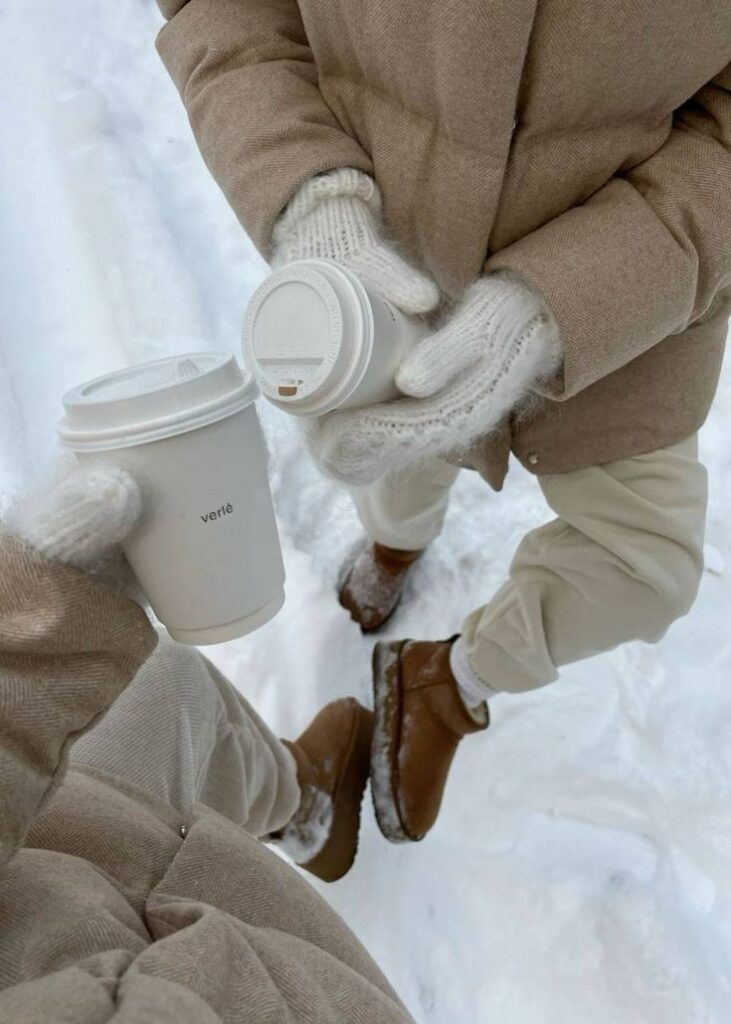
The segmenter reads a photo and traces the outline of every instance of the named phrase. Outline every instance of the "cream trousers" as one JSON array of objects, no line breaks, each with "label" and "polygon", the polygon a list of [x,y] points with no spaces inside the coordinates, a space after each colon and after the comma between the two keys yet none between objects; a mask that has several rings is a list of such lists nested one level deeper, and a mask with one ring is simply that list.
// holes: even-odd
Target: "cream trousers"
[{"label": "cream trousers", "polygon": [[[508,580],[489,603],[468,614],[462,629],[470,665],[477,677],[493,690],[521,692],[555,681],[559,667],[614,648],[629,640],[657,641],[693,605],[702,572],[708,474],[698,459],[697,436],[670,448],[570,473],[538,477],[538,483],[556,519],[526,535],[515,553]],[[424,547],[440,534],[457,468],[434,460],[409,473],[385,479],[352,495],[369,539],[406,550]]]},{"label": "cream trousers", "polygon": [[158,647],[101,721],[75,743],[71,751],[71,767],[89,765],[122,778],[160,798],[186,816],[195,803],[202,803],[219,812],[254,836],[261,837],[286,825],[300,804],[300,794],[293,757],[228,680],[194,648],[182,646],[161,633]]}]

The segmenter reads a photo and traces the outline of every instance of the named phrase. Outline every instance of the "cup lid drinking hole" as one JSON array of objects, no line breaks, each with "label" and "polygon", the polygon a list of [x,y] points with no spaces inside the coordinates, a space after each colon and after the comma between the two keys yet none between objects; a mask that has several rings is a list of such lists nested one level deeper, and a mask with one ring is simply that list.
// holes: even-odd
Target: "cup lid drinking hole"
[{"label": "cup lid drinking hole", "polygon": [[246,311],[243,328],[244,360],[266,398],[290,412],[303,415],[323,414],[337,408],[357,388],[367,369],[373,346],[372,312],[366,291],[356,276],[330,260],[310,259],[295,262],[272,274],[255,292]]}]

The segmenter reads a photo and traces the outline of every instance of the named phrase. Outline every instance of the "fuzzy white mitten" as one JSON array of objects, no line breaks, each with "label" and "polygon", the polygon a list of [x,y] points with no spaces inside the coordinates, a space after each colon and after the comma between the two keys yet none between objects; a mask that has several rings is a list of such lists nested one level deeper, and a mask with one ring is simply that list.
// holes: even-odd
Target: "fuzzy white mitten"
[{"label": "fuzzy white mitten", "polygon": [[438,286],[426,275],[413,267],[397,253],[393,244],[386,241],[381,217],[382,201],[377,184],[370,176],[354,168],[343,168],[310,178],[300,187],[276,222],[273,232],[272,266],[276,268],[304,258],[326,258],[345,266],[407,315],[425,313],[436,307],[440,298]]},{"label": "fuzzy white mitten", "polygon": [[548,376],[560,366],[561,352],[558,326],[540,293],[514,275],[500,273],[483,277],[471,286],[443,327],[422,341],[400,366],[395,382],[407,398],[350,412],[336,412],[313,422],[306,432],[307,445],[316,460],[329,475],[350,485],[362,485],[414,464],[428,456],[446,457],[466,451],[476,439],[491,432],[542,377]]},{"label": "fuzzy white mitten", "polygon": [[8,526],[27,543],[49,558],[67,563],[87,571],[115,576],[120,575],[121,555],[119,545],[130,533],[141,515],[143,502],[139,486],[132,475],[120,467],[108,464],[78,466],[65,461],[60,468],[58,478],[40,494],[30,497],[11,514]]}]

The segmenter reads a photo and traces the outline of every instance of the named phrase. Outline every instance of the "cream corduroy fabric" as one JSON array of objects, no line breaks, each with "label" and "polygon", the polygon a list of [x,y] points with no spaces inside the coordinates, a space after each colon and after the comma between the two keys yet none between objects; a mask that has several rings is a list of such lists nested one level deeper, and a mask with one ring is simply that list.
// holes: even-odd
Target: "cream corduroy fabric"
[{"label": "cream corduroy fabric", "polygon": [[437,332],[423,340],[397,371],[397,385],[409,397],[351,412],[332,413],[307,430],[308,447],[322,468],[334,478],[353,485],[366,485],[389,473],[410,467],[428,457],[449,457],[467,451],[475,440],[491,432],[540,379],[556,370],[561,357],[558,329],[540,294],[513,275],[488,275],[475,283]]},{"label": "cream corduroy fabric", "polygon": [[301,186],[274,226],[272,265],[277,268],[294,261],[309,258],[329,259],[347,267],[403,312],[413,314],[427,313],[439,303],[439,290],[432,280],[405,261],[397,252],[393,243],[386,241],[381,215],[382,203],[378,186],[370,176],[354,168],[341,168],[327,174],[315,176]]},{"label": "cream corduroy fabric", "polygon": [[157,648],[99,723],[75,743],[71,752],[71,767],[93,767],[153,794],[187,818],[196,803],[203,803],[259,838],[285,825],[299,807],[300,791],[293,757],[233,685],[196,649],[177,644],[160,630]]}]

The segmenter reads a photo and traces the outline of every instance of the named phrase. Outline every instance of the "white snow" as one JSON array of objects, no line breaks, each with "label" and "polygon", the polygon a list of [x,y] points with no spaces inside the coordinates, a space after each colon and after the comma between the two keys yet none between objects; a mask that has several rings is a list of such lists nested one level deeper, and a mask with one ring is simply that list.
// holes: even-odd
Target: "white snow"
[{"label": "white snow", "polygon": [[[392,847],[379,836],[367,803],[359,860],[348,879],[322,890],[376,957],[420,1024],[720,1024],[731,1017],[731,585],[729,555],[731,366],[727,365],[718,399],[702,438],[702,455],[712,474],[707,568],[698,604],[658,648],[638,644],[567,669],[558,685],[529,696],[495,701],[491,729],[463,743],[437,827],[423,843]],[[0,507],[50,460],[61,391],[85,378],[133,361],[197,349],[236,351],[243,303],[266,271],[201,164],[177,96],[152,47],[160,18],[152,0],[42,4],[5,0],[0,7],[0,116],[3,129],[0,192]],[[294,736],[323,702],[348,693],[368,701],[371,640],[363,638],[332,596],[340,562],[359,536],[347,495],[317,477],[286,417],[262,408],[272,453],[272,476],[288,570],[288,604],[277,619],[257,634],[209,652],[282,735]],[[512,470],[506,490],[496,497],[473,475],[459,480],[444,537],[416,568],[411,591],[386,635],[440,638],[457,631],[462,615],[494,591],[523,532],[547,518],[537,487],[525,472]]]},{"label": "white snow", "polygon": [[332,800],[328,794],[311,786],[303,786],[300,812],[304,811],[305,817],[300,819],[296,816],[284,827],[280,838],[273,840],[271,844],[295,863],[302,864],[309,862],[322,850],[330,834],[332,822],[333,806]]}]

